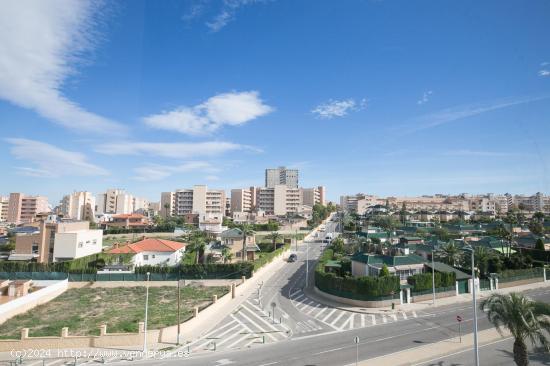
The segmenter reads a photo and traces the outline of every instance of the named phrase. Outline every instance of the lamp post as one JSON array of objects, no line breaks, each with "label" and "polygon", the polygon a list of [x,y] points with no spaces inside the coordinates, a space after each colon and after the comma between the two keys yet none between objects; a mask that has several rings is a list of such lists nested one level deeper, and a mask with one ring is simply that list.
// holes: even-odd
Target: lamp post
[{"label": "lamp post", "polygon": [[474,356],[475,366],[479,366],[479,353],[478,342],[477,311],[476,287],[475,275],[474,256],[474,248],[468,245],[464,249],[465,251],[469,251],[471,254],[472,283],[473,305],[473,314],[474,318],[473,321],[474,343]]},{"label": "lamp post", "polygon": [[144,356],[145,358],[147,355],[147,332],[148,312],[148,306],[149,290],[149,286],[150,272],[147,272],[146,275],[147,276],[146,283],[146,293],[145,312],[144,333],[144,340],[143,344],[144,344],[143,348]]},{"label": "lamp post", "polygon": [[433,294],[433,298],[432,305],[435,306],[436,293],[435,286],[435,276],[434,257],[434,249],[432,248],[431,258],[432,264],[432,280]]},{"label": "lamp post", "polygon": [[305,288],[309,287],[308,286],[309,267],[309,243],[310,242],[306,241],[306,274],[305,278],[306,278]]}]

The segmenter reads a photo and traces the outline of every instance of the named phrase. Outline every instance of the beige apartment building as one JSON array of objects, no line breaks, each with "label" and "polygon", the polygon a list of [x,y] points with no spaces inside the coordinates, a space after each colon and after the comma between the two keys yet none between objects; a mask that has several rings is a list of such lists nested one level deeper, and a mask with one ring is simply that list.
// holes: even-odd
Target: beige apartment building
[{"label": "beige apartment building", "polygon": [[250,212],[256,209],[256,199],[257,191],[256,187],[249,187],[251,188],[239,189],[231,189],[231,212]]},{"label": "beige apartment building", "polygon": [[22,193],[11,193],[8,200],[8,207],[6,216],[7,218],[7,222],[18,224],[23,223],[31,223],[39,213],[44,213],[50,211],[47,197],[41,196],[27,196]]},{"label": "beige apartment building", "polygon": [[5,196],[0,196],[0,222],[6,222],[8,217],[9,197]]},{"label": "beige apartment building", "polygon": [[319,186],[312,188],[301,188],[302,192],[302,204],[313,207],[316,203],[317,204],[325,205],[326,200],[325,197],[325,186]]},{"label": "beige apartment building", "polygon": [[284,185],[290,188],[299,188],[299,171],[296,169],[288,169],[285,167],[279,167],[277,168],[270,168],[265,170],[265,188],[273,188],[277,185]]},{"label": "beige apartment building", "polygon": [[60,211],[64,218],[68,218],[76,220],[84,220],[93,221],[95,217],[96,197],[90,192],[85,191],[77,192],[76,191],[68,195],[64,196],[60,204]]},{"label": "beige apartment building", "polygon": [[196,214],[200,216],[223,216],[225,212],[226,198],[224,190],[214,190],[210,189],[205,185],[196,185],[191,189],[180,189],[173,192],[162,192],[161,197],[160,209],[162,217],[173,216],[182,216],[190,214]]}]

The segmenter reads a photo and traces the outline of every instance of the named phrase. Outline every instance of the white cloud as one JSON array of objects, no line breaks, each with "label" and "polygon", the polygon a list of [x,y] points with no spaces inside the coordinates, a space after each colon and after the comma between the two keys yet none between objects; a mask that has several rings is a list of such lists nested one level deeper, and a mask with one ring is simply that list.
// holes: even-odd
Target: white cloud
[{"label": "white cloud", "polygon": [[550,70],[543,69],[538,72],[539,76],[545,77],[550,76]]},{"label": "white cloud", "polygon": [[542,67],[549,65],[550,65],[550,62],[543,62],[539,65]]},{"label": "white cloud", "polygon": [[235,18],[236,13],[238,9],[244,6],[265,1],[257,0],[223,0],[221,10],[220,8],[219,12],[212,21],[206,22],[206,26],[213,32],[217,32],[227,25],[231,21]]},{"label": "white cloud", "polygon": [[453,151],[449,151],[443,154],[451,156],[462,156],[485,157],[504,157],[525,156],[529,154],[523,154],[512,152],[503,152],[491,151],[469,150],[455,150]]},{"label": "white cloud", "polygon": [[149,155],[170,158],[183,159],[192,158],[200,156],[209,157],[220,155],[234,151],[243,150],[249,150],[259,152],[260,150],[244,145],[237,144],[229,142],[217,141],[190,143],[167,143],[145,142],[123,142],[109,143],[99,145],[94,148],[97,152],[109,155]]},{"label": "white cloud", "polygon": [[87,111],[63,95],[62,87],[67,78],[76,73],[75,67],[82,60],[84,55],[93,49],[98,35],[94,34],[95,20],[99,7],[96,3],[85,1],[55,0],[45,1],[24,1],[14,0],[2,2],[0,6],[0,98],[24,108],[32,109],[42,116],[71,129],[89,132],[100,132],[105,131],[109,133],[121,132],[123,128],[119,124]]},{"label": "white cloud", "polygon": [[104,169],[88,162],[86,156],[82,153],[64,150],[49,144],[33,140],[18,138],[9,138],[5,140],[14,146],[9,150],[13,156],[17,159],[29,161],[36,167],[17,167],[18,171],[22,174],[30,176],[51,177],[66,175],[88,176],[103,175],[108,175],[108,172]]},{"label": "white cloud", "polygon": [[147,164],[133,170],[137,173],[134,179],[142,181],[151,181],[162,180],[174,174],[183,173],[187,173],[195,171],[208,172],[216,172],[219,170],[213,167],[210,163],[202,161],[191,161],[176,165],[167,165]]},{"label": "white cloud", "polygon": [[211,133],[225,125],[235,126],[244,124],[257,118],[272,112],[273,108],[263,103],[257,91],[249,91],[247,92],[236,92],[219,94],[198,105],[191,107],[182,106],[171,111],[168,111],[146,117],[142,119],[146,124],[154,128],[175,131],[186,134],[193,135],[202,135]]},{"label": "white cloud", "polygon": [[[485,113],[509,107],[538,101],[550,98],[550,95],[543,95],[545,96],[514,98],[510,98],[493,101],[488,103],[480,104],[479,103],[444,109],[433,113],[414,118],[410,121],[408,130],[405,125],[405,132],[413,132],[439,126],[445,124],[459,120],[479,115]],[[399,128],[403,129],[404,125]]]},{"label": "white cloud", "polygon": [[367,104],[367,100],[363,99],[358,103],[352,98],[348,99],[342,100],[330,100],[315,107],[310,113],[316,114],[318,118],[331,119],[337,117],[342,117],[346,116],[349,112],[353,111],[357,111],[366,108]]},{"label": "white cloud", "polygon": [[430,97],[433,93],[431,90],[423,93],[423,95],[421,99],[417,101],[417,104],[420,105],[424,104],[428,102]]}]

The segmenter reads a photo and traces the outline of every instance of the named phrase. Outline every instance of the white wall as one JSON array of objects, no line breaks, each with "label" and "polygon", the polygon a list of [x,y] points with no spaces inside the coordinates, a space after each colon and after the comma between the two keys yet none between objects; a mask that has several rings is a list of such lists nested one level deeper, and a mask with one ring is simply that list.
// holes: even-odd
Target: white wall
[{"label": "white wall", "polygon": [[102,249],[103,230],[80,230],[78,231],[72,231],[55,234],[54,250],[53,257],[56,262],[58,257],[60,259],[65,259],[69,258],[73,259],[93,254],[100,253]]},{"label": "white wall", "polygon": [[357,277],[368,276],[368,266],[365,264],[361,262],[356,261],[352,261],[352,276]]},{"label": "white wall", "polygon": [[[185,247],[175,252],[143,252],[136,254],[133,258],[133,262],[135,266],[152,265],[158,265],[165,264],[169,266],[173,266],[179,263],[185,251]],[[147,256],[147,259],[144,257]]]}]

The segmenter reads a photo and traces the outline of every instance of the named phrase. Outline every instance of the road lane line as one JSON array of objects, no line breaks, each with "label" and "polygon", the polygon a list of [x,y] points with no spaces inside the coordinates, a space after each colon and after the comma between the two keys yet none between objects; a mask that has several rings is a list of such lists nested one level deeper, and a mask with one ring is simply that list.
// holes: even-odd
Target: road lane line
[{"label": "road lane line", "polygon": [[339,315],[340,316],[337,316],[335,320],[332,320],[334,321],[329,324],[332,326],[334,326],[340,319],[341,318],[345,315],[346,315],[346,312],[342,311],[341,311]]},{"label": "road lane line", "polygon": [[321,320],[324,322],[335,312],[336,312],[337,309],[333,309],[324,319]]},{"label": "road lane line", "polygon": [[323,307],[318,313],[313,315],[316,318],[322,314],[325,310],[329,309],[329,307],[327,306]]},{"label": "road lane line", "polygon": [[387,323],[387,319],[385,315],[382,315],[382,319],[383,323]]},{"label": "road lane line", "polygon": [[361,314],[361,327],[364,328],[365,326],[365,314]]},{"label": "road lane line", "polygon": [[371,321],[373,325],[376,325],[376,319],[374,314],[370,314],[371,318]]},{"label": "road lane line", "polygon": [[306,315],[308,315],[320,306],[322,304],[317,303],[314,307],[307,312]]}]

